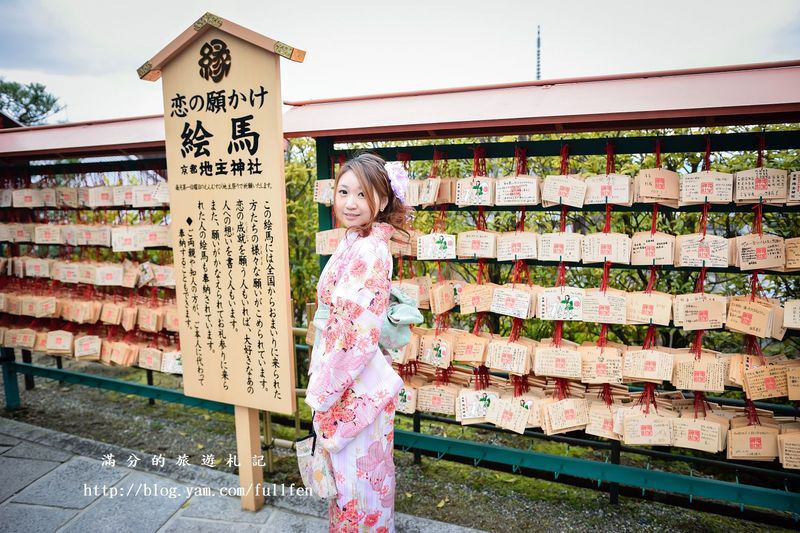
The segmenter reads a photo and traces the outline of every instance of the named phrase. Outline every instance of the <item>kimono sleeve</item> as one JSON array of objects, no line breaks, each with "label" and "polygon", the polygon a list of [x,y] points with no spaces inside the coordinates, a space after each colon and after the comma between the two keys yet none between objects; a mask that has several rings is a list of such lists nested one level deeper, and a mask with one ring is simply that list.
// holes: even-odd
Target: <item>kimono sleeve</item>
[{"label": "kimono sleeve", "polygon": [[325,412],[340,398],[374,355],[379,352],[378,341],[382,324],[389,300],[391,268],[391,257],[386,246],[376,250],[360,249],[352,258],[335,285],[331,299],[330,315],[322,331],[322,350],[320,364],[310,378],[305,402],[316,411]]}]

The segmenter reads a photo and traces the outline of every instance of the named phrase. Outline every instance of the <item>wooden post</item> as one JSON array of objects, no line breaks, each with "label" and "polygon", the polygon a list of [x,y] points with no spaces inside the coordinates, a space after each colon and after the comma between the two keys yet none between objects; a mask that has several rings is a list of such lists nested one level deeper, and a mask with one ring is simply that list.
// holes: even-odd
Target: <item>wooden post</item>
[{"label": "wooden post", "polygon": [[274,445],[274,438],[272,428],[271,413],[265,410],[264,415],[264,432],[266,447],[266,452],[265,456],[266,460],[266,466],[267,472],[271,474],[274,473],[274,457],[273,453]]},{"label": "wooden post", "polygon": [[261,455],[259,419],[259,411],[255,409],[234,405],[235,428],[237,447],[237,456],[239,463],[239,479],[243,494],[241,500],[242,510],[256,511],[263,507],[265,502],[263,487],[263,470],[261,466],[253,465],[253,457]]}]

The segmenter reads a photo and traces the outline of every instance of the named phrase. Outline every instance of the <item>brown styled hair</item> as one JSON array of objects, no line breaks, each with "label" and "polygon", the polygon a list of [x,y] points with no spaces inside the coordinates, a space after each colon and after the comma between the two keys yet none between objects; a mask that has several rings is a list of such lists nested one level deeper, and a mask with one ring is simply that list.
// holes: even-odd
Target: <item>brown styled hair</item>
[{"label": "brown styled hair", "polygon": [[[348,228],[348,231],[352,230],[358,232],[363,238],[370,233],[372,222],[382,222],[390,224],[397,230],[405,234],[406,239],[398,239],[397,232],[391,239],[400,242],[405,242],[410,236],[407,226],[410,215],[413,211],[410,207],[403,204],[395,194],[391,186],[385,166],[385,161],[377,155],[369,152],[361,152],[342,164],[335,177],[334,184],[334,203],[336,199],[336,192],[339,180],[346,171],[353,171],[365,195],[370,211],[370,222],[364,225]],[[387,205],[382,211],[378,211],[379,205],[384,198],[388,198]],[[376,205],[373,192],[377,193],[380,202]]]}]

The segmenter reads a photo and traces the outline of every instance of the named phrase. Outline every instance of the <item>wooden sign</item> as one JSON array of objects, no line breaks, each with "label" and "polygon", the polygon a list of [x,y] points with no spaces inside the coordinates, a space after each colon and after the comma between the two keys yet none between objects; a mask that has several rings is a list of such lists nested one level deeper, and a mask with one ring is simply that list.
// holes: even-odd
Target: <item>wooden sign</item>
[{"label": "wooden sign", "polygon": [[[296,410],[294,349],[292,331],[279,56],[302,62],[306,53],[207,12],[138,70],[139,77],[151,82],[163,78],[165,134],[177,305],[181,315],[180,334],[185,395],[234,404],[238,455],[244,466],[253,454],[260,454],[259,410],[291,414]],[[264,480],[258,467],[240,468],[240,482],[244,487]],[[264,505],[264,497],[248,492],[242,499],[243,508],[255,510]]]},{"label": "wooden sign", "polygon": [[234,24],[208,15],[183,34],[150,62],[148,72],[139,72],[146,79],[153,74],[153,63],[159,63],[164,95],[166,145],[170,189],[172,229],[178,307],[184,317],[180,333],[184,370],[184,390],[187,395],[243,406],[289,414],[295,410],[293,341],[292,335],[285,186],[283,171],[283,144],[278,43],[237,26],[230,34],[226,29]]}]

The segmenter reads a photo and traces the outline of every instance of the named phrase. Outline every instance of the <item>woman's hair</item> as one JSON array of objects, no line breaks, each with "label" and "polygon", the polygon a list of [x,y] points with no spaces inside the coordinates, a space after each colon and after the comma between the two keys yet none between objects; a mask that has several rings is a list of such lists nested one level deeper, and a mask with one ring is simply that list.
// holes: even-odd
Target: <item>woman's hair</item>
[{"label": "woman's hair", "polygon": [[[412,209],[401,202],[392,189],[385,166],[385,161],[377,155],[367,152],[361,152],[342,164],[335,177],[334,184],[334,191],[337,190],[339,180],[345,172],[352,171],[356,177],[365,195],[370,211],[370,222],[366,224],[349,228],[363,236],[368,235],[374,222],[381,222],[388,223],[401,232],[408,238],[410,234],[407,229],[407,225]],[[388,199],[386,207],[380,212],[380,203],[384,198]],[[379,201],[375,203],[373,191],[377,193]],[[397,234],[391,238],[397,241]]]}]

